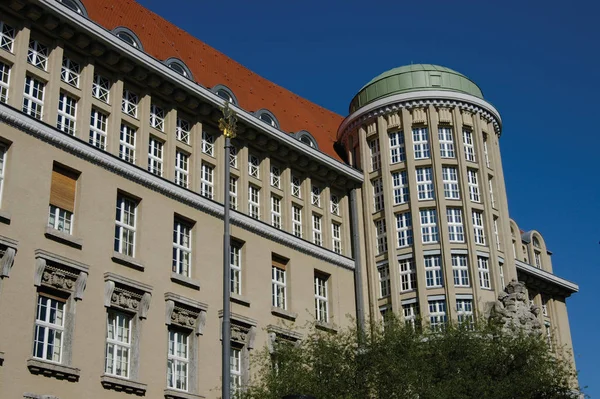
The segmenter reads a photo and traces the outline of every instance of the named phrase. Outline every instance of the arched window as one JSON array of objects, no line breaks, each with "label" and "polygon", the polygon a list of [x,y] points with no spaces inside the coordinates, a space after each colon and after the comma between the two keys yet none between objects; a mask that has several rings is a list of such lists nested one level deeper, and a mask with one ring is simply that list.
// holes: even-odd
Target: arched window
[{"label": "arched window", "polygon": [[134,32],[128,28],[124,27],[118,27],[113,30],[113,34],[114,34],[119,38],[133,47],[143,50],[143,47],[140,40]]},{"label": "arched window", "polygon": [[81,1],[77,0],[57,0],[57,1],[73,11],[74,11],[83,16],[87,18],[88,16],[87,12]]},{"label": "arched window", "polygon": [[184,62],[176,58],[171,57],[166,60],[165,59],[165,64],[171,68],[173,70],[183,76],[189,79],[193,79],[192,76],[190,69],[186,66]]},{"label": "arched window", "polygon": [[233,104],[238,105],[238,103],[237,99],[231,90],[227,87],[223,85],[220,84],[213,87],[212,90],[215,94],[229,102]]},{"label": "arched window", "polygon": [[273,114],[269,111],[265,109],[261,109],[261,110],[255,112],[255,116],[256,116],[261,120],[266,123],[276,128],[279,128],[279,123]]},{"label": "arched window", "polygon": [[298,140],[307,145],[313,148],[318,149],[318,145],[316,141],[310,133],[304,130],[301,130],[295,134],[295,136]]},{"label": "arched window", "polygon": [[533,237],[533,246],[537,248],[541,248],[540,242],[539,241],[537,237]]}]

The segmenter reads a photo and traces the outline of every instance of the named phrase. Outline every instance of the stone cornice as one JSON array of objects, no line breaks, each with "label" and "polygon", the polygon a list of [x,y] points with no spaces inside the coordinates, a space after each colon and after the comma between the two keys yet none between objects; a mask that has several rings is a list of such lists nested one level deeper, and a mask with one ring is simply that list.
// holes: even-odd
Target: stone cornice
[{"label": "stone cornice", "polygon": [[[77,138],[66,134],[42,122],[25,115],[11,107],[0,103],[0,121],[12,126],[28,134],[87,161],[187,205],[219,218],[223,218],[223,205],[208,199],[192,191],[179,186],[170,181],[152,174],[144,169],[128,163]],[[240,213],[233,211],[231,215],[231,222],[235,225],[271,240],[339,266],[354,270],[354,260],[340,255],[259,221]]]},{"label": "stone cornice", "polygon": [[566,297],[579,291],[579,286],[576,284],[565,279],[559,277],[553,274],[542,269],[537,268],[531,265],[525,263],[519,260],[515,259],[516,268],[518,272],[526,273],[534,278],[552,286],[554,286],[564,292]]}]

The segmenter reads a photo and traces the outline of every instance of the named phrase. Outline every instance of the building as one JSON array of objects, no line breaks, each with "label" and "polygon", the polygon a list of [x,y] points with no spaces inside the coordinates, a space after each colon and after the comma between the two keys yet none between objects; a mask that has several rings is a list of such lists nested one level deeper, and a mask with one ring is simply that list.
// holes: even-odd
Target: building
[{"label": "building", "polygon": [[[372,80],[352,100],[349,116],[344,119],[264,79],[132,1],[103,0],[10,0],[0,5],[0,335],[5,338],[0,344],[0,396],[10,398],[123,397],[127,394],[172,398],[218,398],[220,382],[221,269],[224,162],[230,162],[233,176],[227,184],[232,206],[232,381],[241,388],[249,377],[249,353],[276,340],[300,340],[305,322],[316,321],[319,328],[331,332],[350,323],[347,314],[379,319],[390,310],[413,322],[420,316],[433,330],[449,320],[467,322],[482,314],[510,278],[526,280],[533,301],[541,305],[550,343],[571,347],[565,299],[579,288],[552,273],[551,257],[539,232],[522,232],[509,217],[498,143],[502,119],[474,82],[452,70],[427,64],[397,68]],[[228,100],[240,119],[234,151],[226,155],[218,125],[220,107]]]}]

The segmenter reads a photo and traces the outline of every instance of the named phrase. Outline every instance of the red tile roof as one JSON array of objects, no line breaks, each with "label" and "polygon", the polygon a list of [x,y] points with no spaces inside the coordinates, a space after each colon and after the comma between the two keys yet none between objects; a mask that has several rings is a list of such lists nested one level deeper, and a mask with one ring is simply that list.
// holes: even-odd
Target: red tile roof
[{"label": "red tile roof", "polygon": [[282,130],[286,132],[309,131],[317,141],[321,151],[336,159],[341,160],[333,148],[338,127],[342,121],[343,117],[311,102],[265,79],[203,42],[132,0],[82,0],[90,19],[109,30],[122,26],[129,28],[138,36],[145,52],[157,59],[162,60],[174,57],[183,61],[191,71],[195,80],[199,83],[209,88],[221,83],[232,90],[242,108],[252,112],[264,108],[272,112],[278,120]]}]

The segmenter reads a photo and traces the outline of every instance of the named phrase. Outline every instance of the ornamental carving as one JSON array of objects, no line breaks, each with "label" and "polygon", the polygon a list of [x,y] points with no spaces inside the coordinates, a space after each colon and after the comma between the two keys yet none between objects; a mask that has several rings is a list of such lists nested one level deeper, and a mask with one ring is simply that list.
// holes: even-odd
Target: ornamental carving
[{"label": "ornamental carving", "polygon": [[235,324],[231,324],[231,340],[245,345],[247,342],[248,334],[250,330],[250,328],[244,327],[240,325]]},{"label": "ornamental carving", "polygon": [[171,315],[171,323],[176,324],[182,327],[187,328],[194,328],[198,314],[179,307],[175,307]]},{"label": "ornamental carving", "polygon": [[206,308],[197,307],[184,301],[190,301],[182,297],[183,303],[178,302],[173,293],[168,293],[165,295],[166,299],[166,319],[165,321],[167,325],[176,325],[186,329],[193,330],[198,335],[202,334],[205,325],[206,317]]},{"label": "ornamental carving", "polygon": [[426,124],[427,122],[427,115],[424,109],[422,108],[414,108],[412,111],[412,123],[415,124],[419,123]]},{"label": "ornamental carving", "polygon": [[463,111],[462,114],[463,124],[469,126],[473,127],[473,118],[472,113]]},{"label": "ornamental carving", "polygon": [[134,312],[137,314],[140,319],[145,319],[150,306],[151,294],[148,292],[141,293],[128,290],[123,287],[129,287],[115,284],[115,282],[111,280],[105,280],[105,307],[114,307]]},{"label": "ornamental carving", "polygon": [[538,318],[540,311],[539,307],[529,301],[528,292],[524,283],[513,279],[499,295],[497,301],[493,303],[490,313],[490,321],[494,322],[501,326],[504,330],[511,332],[516,328],[528,334],[535,335],[540,335],[542,330],[542,325]]},{"label": "ornamental carving", "polygon": [[442,123],[451,123],[452,121],[452,116],[451,111],[447,108],[439,108],[438,110],[438,114],[439,122]]},{"label": "ornamental carving", "polygon": [[66,266],[52,264],[48,266],[46,259],[42,258],[36,258],[36,267],[34,279],[34,286],[45,286],[65,292],[74,294],[74,299],[79,300],[83,298],[83,293],[85,289],[88,274],[83,271],[76,272]]},{"label": "ornamental carving", "polygon": [[371,123],[366,126],[367,136],[373,135],[377,133],[377,126],[375,122]]},{"label": "ornamental carving", "polygon": [[76,279],[73,279],[64,272],[57,269],[53,270],[52,271],[50,267],[46,267],[46,269],[43,273],[42,278],[42,284],[45,285],[62,290],[72,290]]},{"label": "ornamental carving", "polygon": [[120,292],[114,292],[111,297],[111,305],[114,306],[120,307],[125,309],[136,310],[138,309],[140,300],[141,298],[138,296],[134,296],[134,294],[127,292],[121,289]]},{"label": "ornamental carving", "polygon": [[12,267],[14,263],[14,259],[16,252],[15,248],[7,247],[2,251],[0,251],[1,258],[0,261],[0,277],[9,277]]},{"label": "ornamental carving", "polygon": [[396,112],[392,112],[394,113],[389,114],[387,120],[388,120],[388,124],[387,128],[390,129],[395,129],[400,128],[401,124],[401,120],[400,115]]}]

